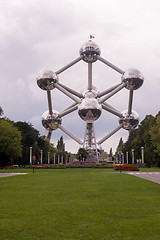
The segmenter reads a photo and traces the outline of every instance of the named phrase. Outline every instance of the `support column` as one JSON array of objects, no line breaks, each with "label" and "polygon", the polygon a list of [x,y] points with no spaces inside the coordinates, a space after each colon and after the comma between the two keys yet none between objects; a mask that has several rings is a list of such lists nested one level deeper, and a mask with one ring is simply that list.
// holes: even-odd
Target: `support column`
[{"label": "support column", "polygon": [[129,116],[132,112],[132,108],[133,96],[133,90],[130,90],[129,99],[128,112]]},{"label": "support column", "polygon": [[43,152],[43,150],[41,150],[41,159],[40,163],[42,164]]},{"label": "support column", "polygon": [[129,163],[128,158],[128,152],[126,152],[126,157],[127,165]]},{"label": "support column", "polygon": [[142,160],[142,164],[144,164],[144,147],[141,147],[141,152]]},{"label": "support column", "polygon": [[58,165],[60,162],[60,155],[58,153]]},{"label": "support column", "polygon": [[48,152],[48,164],[50,164],[50,152]]},{"label": "support column", "polygon": [[116,164],[118,164],[118,155],[116,155]]},{"label": "support column", "polygon": [[30,165],[32,165],[32,147],[30,147]]},{"label": "support column", "polygon": [[92,90],[92,63],[88,63],[88,90]]},{"label": "support column", "polygon": [[54,155],[54,162],[53,162],[55,165],[55,152]]},{"label": "support column", "polygon": [[132,149],[132,164],[134,164],[134,149]]},{"label": "support column", "polygon": [[122,164],[124,164],[124,153],[122,153]]}]

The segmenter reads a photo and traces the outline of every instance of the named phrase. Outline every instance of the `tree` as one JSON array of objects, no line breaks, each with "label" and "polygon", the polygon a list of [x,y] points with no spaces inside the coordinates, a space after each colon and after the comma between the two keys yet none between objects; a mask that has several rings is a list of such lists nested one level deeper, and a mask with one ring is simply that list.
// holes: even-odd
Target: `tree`
[{"label": "tree", "polygon": [[156,121],[154,125],[151,127],[150,131],[151,139],[152,143],[155,148],[155,151],[158,155],[158,159],[157,164],[160,168],[160,112],[159,112],[156,117]]},{"label": "tree", "polygon": [[102,161],[103,160],[107,160],[108,156],[109,156],[107,152],[103,152],[101,156]]},{"label": "tree", "polygon": [[152,143],[151,140],[150,130],[151,128],[155,123],[155,117],[154,117],[151,115],[146,115],[145,119],[141,122],[137,130],[137,132],[136,136],[133,140],[132,143],[132,147],[135,151],[135,157],[136,159],[140,159],[141,157],[141,147],[144,147],[145,162],[147,163],[148,167],[149,167],[156,164],[156,153],[154,152],[155,148]]},{"label": "tree", "polygon": [[112,161],[113,159],[113,152],[112,148],[110,148],[109,155],[109,161]]},{"label": "tree", "polygon": [[157,154],[155,151],[155,146],[153,146],[153,144],[151,140],[151,132],[150,134],[151,127],[155,125],[155,118],[151,115],[146,115],[145,119],[141,122],[137,129],[132,129],[134,130],[130,131],[128,139],[124,144],[123,148],[123,152],[129,152],[129,161],[131,161],[131,150],[134,149],[135,157],[135,159],[141,159],[141,147],[144,147],[145,163],[150,167],[151,165],[155,165],[157,160]]},{"label": "tree", "polygon": [[122,138],[122,136],[119,141],[119,143],[116,150],[116,155],[121,151],[123,151],[124,146]]},{"label": "tree", "polygon": [[53,143],[50,143],[48,139],[46,139],[48,142],[49,146],[50,158],[51,160],[54,159],[54,154],[58,153],[57,152],[57,148],[55,148]]},{"label": "tree", "polygon": [[78,153],[77,151],[77,156],[79,160],[86,160],[86,159],[89,155],[88,151],[87,150],[83,148],[79,148]]},{"label": "tree", "polygon": [[57,149],[64,152],[65,150],[65,145],[63,141],[63,135],[62,137],[61,135],[60,140],[58,140],[57,147]]},{"label": "tree", "polygon": [[[133,147],[132,148],[132,143],[137,134],[137,129],[132,129],[129,133],[128,139],[127,140],[123,145],[123,151],[122,149],[123,153],[129,152],[127,153],[130,153],[128,156],[128,159],[131,164],[132,161],[131,156],[131,152]],[[126,155],[123,156],[126,157]]]},{"label": "tree", "polygon": [[3,110],[0,106],[0,116],[4,115],[3,114]]},{"label": "tree", "polygon": [[0,122],[0,165],[3,166],[7,165],[10,162],[16,163],[15,162],[18,158],[22,156],[22,152],[21,137],[21,132],[10,122],[4,119],[1,119]]},{"label": "tree", "polygon": [[22,157],[23,158],[19,159],[19,164],[29,164],[29,148],[32,147],[33,151],[33,155],[37,156],[36,157],[36,159],[40,158],[40,154],[39,139],[40,138],[39,133],[36,129],[34,129],[32,125],[28,123],[19,121],[14,124],[18,129],[21,133],[22,137],[21,141],[23,148],[22,153]]}]

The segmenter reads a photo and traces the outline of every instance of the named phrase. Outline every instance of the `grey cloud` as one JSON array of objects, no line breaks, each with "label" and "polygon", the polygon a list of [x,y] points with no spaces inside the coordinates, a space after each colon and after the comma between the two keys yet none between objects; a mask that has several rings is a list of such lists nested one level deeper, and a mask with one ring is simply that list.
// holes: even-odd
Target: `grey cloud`
[{"label": "grey cloud", "polygon": [[[157,27],[160,17],[157,11],[159,5],[159,1],[154,1],[155,5],[147,1],[131,1],[123,0],[120,5],[115,1],[109,2],[105,0],[100,4],[96,1],[85,1],[61,0],[47,1],[33,0],[23,1],[11,0],[0,1],[0,63],[1,61],[0,72],[1,85],[0,92],[0,104],[4,111],[5,115],[15,121],[21,120],[33,122],[34,126],[43,134],[45,129],[41,126],[41,116],[47,109],[47,94],[39,88],[36,83],[36,74],[43,68],[51,68],[54,72],[79,56],[79,50],[82,44],[88,40],[90,33],[95,35],[95,41],[99,46],[102,52],[103,57],[123,70],[134,67],[142,71],[145,78],[143,86],[134,92],[133,109],[139,113],[141,121],[146,114],[151,114],[155,115],[160,109],[158,99],[160,89],[159,84],[160,36],[160,31]],[[80,92],[87,84],[87,64],[82,61],[78,63],[70,69],[59,75],[59,82]],[[101,91],[115,85],[121,81],[121,75],[100,62],[96,62],[93,66],[93,84]],[[118,118],[107,112],[103,112],[101,118],[95,122],[96,134],[97,138],[102,137],[118,125]],[[76,111],[62,119],[62,125],[79,138],[83,138],[85,122],[80,119]],[[60,112],[73,102],[56,89],[52,91],[53,110],[54,109]],[[128,91],[125,89],[119,93],[112,97],[108,102],[120,111],[127,109],[128,103]],[[126,139],[127,133],[125,130],[121,130],[105,143],[103,144],[108,152],[108,147],[117,144],[121,135]],[[63,134],[59,129],[53,132],[53,140],[62,135],[69,141],[67,136]],[[145,4],[145,13],[143,16],[139,14]],[[137,9],[137,4],[139,4],[140,9]],[[151,17],[147,17],[148,11]],[[135,10],[137,14],[135,19]]]}]

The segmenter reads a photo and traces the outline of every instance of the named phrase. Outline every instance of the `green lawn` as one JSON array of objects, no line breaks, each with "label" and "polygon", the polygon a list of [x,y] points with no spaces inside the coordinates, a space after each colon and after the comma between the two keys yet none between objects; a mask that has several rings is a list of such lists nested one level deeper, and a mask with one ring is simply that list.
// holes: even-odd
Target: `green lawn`
[{"label": "green lawn", "polygon": [[160,185],[149,181],[126,174],[117,172],[108,172],[107,169],[79,169],[47,170],[43,170],[37,170],[33,175],[32,173],[25,175],[4,178],[0,178],[0,239],[3,240],[52,240],[143,240],[160,240]]}]

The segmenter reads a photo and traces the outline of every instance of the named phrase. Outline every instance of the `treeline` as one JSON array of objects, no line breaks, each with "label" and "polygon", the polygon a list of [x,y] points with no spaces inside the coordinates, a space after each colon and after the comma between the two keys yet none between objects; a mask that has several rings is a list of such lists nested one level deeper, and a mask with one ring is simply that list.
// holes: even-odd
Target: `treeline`
[{"label": "treeline", "polygon": [[129,136],[126,142],[123,143],[122,137],[120,140],[118,146],[116,150],[116,155],[120,151],[124,152],[125,161],[126,159],[126,152],[130,153],[129,154],[129,160],[130,164],[132,162],[131,157],[132,159],[131,151],[132,153],[132,149],[134,149],[134,153],[135,159],[140,159],[142,158],[141,151],[142,147],[144,147],[144,161],[148,167],[155,166],[160,167],[160,111],[155,117],[151,115],[146,115],[145,119],[140,123],[137,129],[132,129],[134,130],[130,131]]},{"label": "treeline", "polygon": [[[79,149],[77,155],[69,153],[65,150],[65,145],[63,141],[63,136],[58,141],[56,147],[46,139],[40,135],[39,131],[37,130],[29,123],[19,121],[17,122],[12,121],[6,118],[2,118],[3,112],[2,108],[0,106],[0,166],[4,166],[13,164],[24,165],[28,165],[30,162],[30,147],[32,147],[32,155],[35,156],[36,163],[40,162],[41,154],[41,149],[43,152],[43,163],[48,163],[48,151],[50,154],[50,160],[52,164],[54,158],[54,160],[57,164],[59,155],[61,155],[64,162],[68,162],[70,157],[81,159],[87,159],[88,153],[83,149]],[[144,161],[148,167],[155,166],[160,167],[160,111],[155,117],[151,115],[147,115],[143,121],[139,125],[137,129],[130,130],[129,136],[126,142],[123,142],[122,138],[120,139],[115,155],[117,155],[121,150],[124,154],[124,159],[126,163],[126,152],[128,152],[129,163],[132,163],[132,149],[134,149],[134,158],[139,160],[142,158],[141,151],[144,146]]]},{"label": "treeline", "polygon": [[0,166],[3,166],[16,164],[21,165],[28,165],[30,162],[30,147],[32,147],[32,154],[36,160],[35,164],[40,162],[41,154],[41,149],[43,152],[43,163],[48,163],[48,151],[50,154],[50,160],[53,160],[54,155],[58,156],[58,154],[63,155],[63,160],[66,161],[70,154],[65,151],[65,145],[63,141],[63,136],[58,141],[56,147],[46,139],[40,135],[39,131],[37,130],[29,123],[19,121],[17,122],[12,121],[6,118],[2,118],[3,112],[2,108],[0,106],[0,117],[1,115],[0,122]]}]

